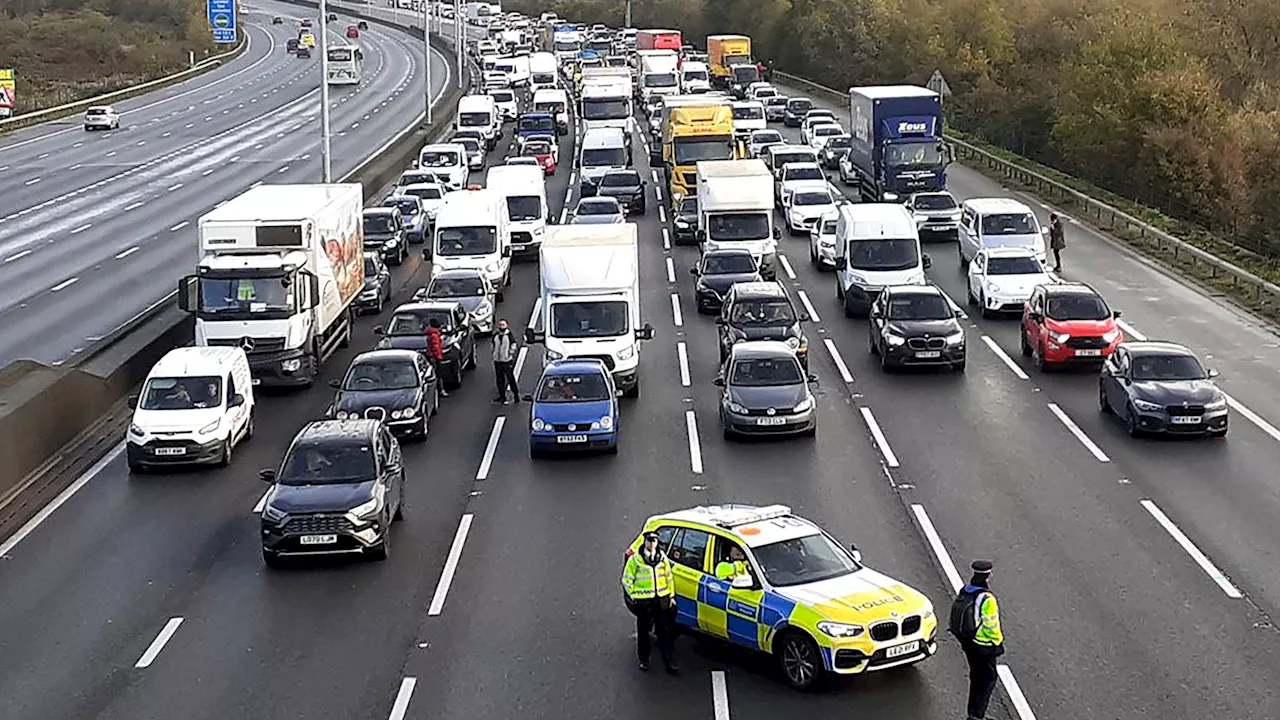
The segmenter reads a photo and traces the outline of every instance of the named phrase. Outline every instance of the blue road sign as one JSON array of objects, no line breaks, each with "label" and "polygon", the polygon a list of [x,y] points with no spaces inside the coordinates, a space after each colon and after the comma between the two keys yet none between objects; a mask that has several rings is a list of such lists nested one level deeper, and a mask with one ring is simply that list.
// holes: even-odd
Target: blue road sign
[{"label": "blue road sign", "polygon": [[237,31],[234,29],[213,28],[213,38],[215,43],[224,44],[235,44],[237,41]]},{"label": "blue road sign", "polygon": [[207,11],[208,23],[214,34],[215,42],[235,42],[237,25],[237,0],[207,0]]}]

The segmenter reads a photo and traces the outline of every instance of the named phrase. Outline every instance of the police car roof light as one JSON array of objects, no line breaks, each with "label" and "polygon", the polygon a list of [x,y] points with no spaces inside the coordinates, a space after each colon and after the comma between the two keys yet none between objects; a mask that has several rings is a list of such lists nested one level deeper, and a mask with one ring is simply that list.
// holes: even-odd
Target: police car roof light
[{"label": "police car roof light", "polygon": [[740,510],[734,509],[720,517],[716,524],[725,529],[792,515],[792,511],[790,507],[783,505],[769,505],[771,506],[744,508]]}]

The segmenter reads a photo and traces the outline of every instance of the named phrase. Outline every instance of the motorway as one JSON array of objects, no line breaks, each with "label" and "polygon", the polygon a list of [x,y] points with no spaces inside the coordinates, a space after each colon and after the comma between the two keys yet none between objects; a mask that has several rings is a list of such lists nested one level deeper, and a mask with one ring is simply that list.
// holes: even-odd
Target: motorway
[{"label": "motorway", "polygon": [[[191,271],[198,256],[195,223],[200,214],[258,182],[318,182],[320,178],[320,58],[299,59],[285,51],[285,42],[297,33],[299,19],[317,14],[295,5],[265,1],[251,7],[242,24],[251,44],[243,55],[224,66],[170,88],[116,104],[124,116],[118,131],[86,133],[75,117],[29,128],[0,139],[0,350],[0,366],[20,358],[60,364],[175,289],[178,278]],[[332,174],[338,179],[412,124],[423,110],[424,59],[421,40],[373,22],[359,40],[365,54],[364,77],[358,86],[331,86]],[[432,52],[433,97],[438,98],[453,79],[451,58]],[[354,19],[343,15],[327,29],[339,39]],[[283,16],[285,24],[271,25],[272,16]]]},{"label": "motorway", "polygon": [[[624,403],[620,455],[538,463],[526,457],[527,409],[490,404],[492,373],[485,362],[447,401],[428,441],[404,446],[408,477],[406,521],[395,528],[395,555],[385,564],[305,563],[290,572],[266,572],[260,562],[255,508],[264,491],[255,470],[276,465],[299,426],[322,413],[331,398],[324,389],[263,398],[258,432],[227,470],[131,477],[117,449],[55,502],[56,511],[0,546],[0,694],[13,718],[479,718],[502,717],[633,720],[799,716],[832,720],[868,710],[890,720],[941,720],[962,716],[965,685],[963,658],[948,637],[937,657],[911,668],[840,681],[830,691],[799,695],[783,687],[766,660],[704,640],[681,639],[682,676],[639,675],[634,668],[634,623],[618,598],[622,552],[648,514],[710,502],[785,503],[861,549],[869,565],[919,588],[943,609],[970,558],[993,558],[1009,650],[1002,673],[1007,688],[993,718],[1280,718],[1280,667],[1271,617],[1280,601],[1274,469],[1280,457],[1279,411],[1262,372],[1239,345],[1214,345],[1216,337],[1258,338],[1244,317],[1181,286],[1076,224],[1069,226],[1065,276],[1095,283],[1135,330],[1209,350],[1239,408],[1226,441],[1133,440],[1097,410],[1093,376],[1076,372],[1041,376],[1017,353],[1016,322],[968,318],[968,372],[883,374],[866,353],[866,322],[842,317],[830,277],[807,264],[806,238],[783,236],[783,281],[807,308],[822,427],[814,440],[741,444],[722,441],[716,424],[716,327],[692,306],[692,247],[671,247],[658,189],[650,186],[649,214],[640,218],[642,314],[658,331],[642,351],[643,397]],[[500,311],[520,334],[532,312],[537,290],[536,265],[520,265]],[[933,280],[963,303],[963,288],[951,245],[931,245]],[[979,174],[953,166],[951,188],[961,198],[1008,193]],[[547,191],[556,212],[575,200],[570,144]],[[339,377],[352,354],[374,344],[368,317],[321,380]],[[395,272],[397,299],[404,299],[429,276],[417,257]],[[519,373],[526,388],[536,379],[539,349],[522,350]],[[636,165],[649,174],[641,139],[635,139]]]}]

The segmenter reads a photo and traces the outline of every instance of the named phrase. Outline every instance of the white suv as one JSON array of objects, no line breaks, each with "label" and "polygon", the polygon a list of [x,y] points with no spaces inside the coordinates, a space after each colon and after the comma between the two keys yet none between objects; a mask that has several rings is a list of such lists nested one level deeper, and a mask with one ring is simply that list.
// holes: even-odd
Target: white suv
[{"label": "white suv", "polygon": [[119,129],[120,123],[120,116],[112,106],[93,106],[86,109],[83,124],[86,131],[102,129],[107,130]]}]

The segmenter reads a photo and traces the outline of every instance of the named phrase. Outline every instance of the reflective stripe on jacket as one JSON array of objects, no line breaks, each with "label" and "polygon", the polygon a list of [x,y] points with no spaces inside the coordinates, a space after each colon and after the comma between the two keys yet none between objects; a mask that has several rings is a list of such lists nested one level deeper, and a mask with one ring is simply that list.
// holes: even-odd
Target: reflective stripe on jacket
[{"label": "reflective stripe on jacket", "polygon": [[743,561],[730,561],[726,560],[717,564],[715,572],[717,579],[730,581],[736,577],[748,574],[747,564]]},{"label": "reflective stripe on jacket", "polygon": [[989,592],[982,592],[975,605],[976,631],[973,642],[979,646],[997,647],[1003,644],[1003,635],[1000,624],[998,612],[998,605],[995,596]]},{"label": "reflective stripe on jacket", "polygon": [[651,564],[644,559],[642,551],[637,551],[630,556],[625,563],[622,578],[622,585],[629,598],[636,601],[651,599],[657,597],[671,597],[674,593],[671,566],[666,554],[659,552],[655,562]]}]

